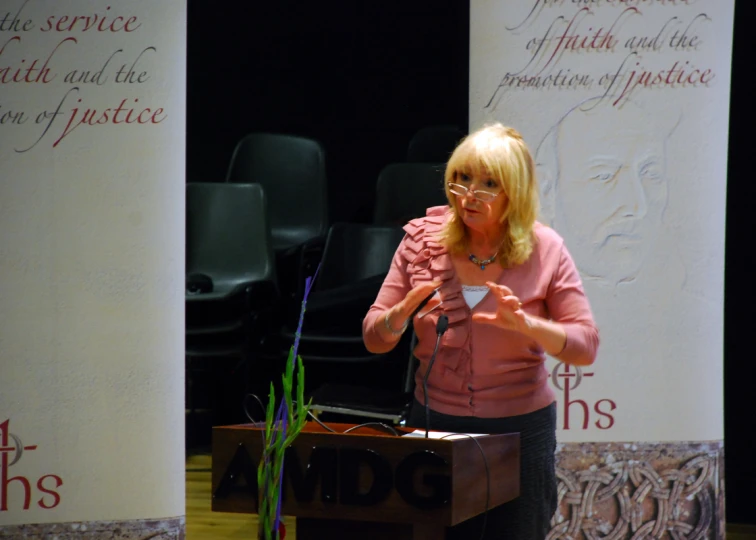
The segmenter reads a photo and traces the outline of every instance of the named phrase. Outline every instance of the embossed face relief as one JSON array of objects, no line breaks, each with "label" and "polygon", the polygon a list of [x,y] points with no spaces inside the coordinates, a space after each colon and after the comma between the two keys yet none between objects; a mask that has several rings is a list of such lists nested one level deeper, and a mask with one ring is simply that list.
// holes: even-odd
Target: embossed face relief
[{"label": "embossed face relief", "polygon": [[622,110],[612,110],[610,119],[596,111],[588,115],[576,109],[565,119],[558,132],[558,176],[555,195],[555,227],[564,237],[580,269],[586,276],[605,279],[615,283],[633,280],[645,263],[654,244],[667,200],[664,134],[654,130],[654,125],[640,109],[628,106]]}]

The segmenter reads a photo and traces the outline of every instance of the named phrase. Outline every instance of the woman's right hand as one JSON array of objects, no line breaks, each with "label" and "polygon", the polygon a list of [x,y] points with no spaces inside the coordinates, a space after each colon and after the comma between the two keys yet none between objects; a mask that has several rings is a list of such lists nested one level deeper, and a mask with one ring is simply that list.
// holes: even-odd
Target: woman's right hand
[{"label": "woman's right hand", "polygon": [[[433,281],[419,284],[408,292],[403,300],[388,310],[387,314],[380,318],[375,322],[382,328],[381,335],[391,335],[398,337],[412,315],[425,298],[431,294],[442,285],[442,281]],[[422,312],[427,312],[439,305],[441,301],[437,294],[423,307]],[[386,328],[386,320],[392,331]]]}]

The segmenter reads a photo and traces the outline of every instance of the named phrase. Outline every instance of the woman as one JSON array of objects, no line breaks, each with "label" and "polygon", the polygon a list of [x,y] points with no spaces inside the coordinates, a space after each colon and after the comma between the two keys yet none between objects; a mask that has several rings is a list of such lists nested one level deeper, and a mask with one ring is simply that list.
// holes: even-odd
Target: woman
[{"label": "woman", "polygon": [[[429,208],[426,217],[410,221],[380,292],[363,322],[364,343],[371,352],[380,353],[391,350],[398,342],[416,308],[438,287],[438,292],[412,321],[419,341],[414,352],[420,363],[416,376],[415,402],[407,424],[417,427],[426,426],[422,382],[436,343],[436,324],[442,312],[449,322],[427,382],[431,428],[436,430],[475,433],[521,432],[521,497],[488,512],[485,538],[544,539],[557,503],[554,454],[556,443],[556,407],[545,364],[547,354],[565,363],[582,366],[594,363],[598,345],[598,334],[578,272],[559,234],[537,222],[538,190],[532,157],[519,132],[496,123],[467,136],[454,151],[446,167],[445,186],[449,206]],[[479,538],[482,525],[480,517],[455,527],[454,538]]]}]

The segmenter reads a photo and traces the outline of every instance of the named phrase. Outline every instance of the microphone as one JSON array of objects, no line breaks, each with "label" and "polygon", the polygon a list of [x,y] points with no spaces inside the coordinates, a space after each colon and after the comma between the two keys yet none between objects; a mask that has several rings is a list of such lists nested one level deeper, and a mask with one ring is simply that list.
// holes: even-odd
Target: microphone
[{"label": "microphone", "polygon": [[444,314],[439,316],[436,328],[437,337],[433,353],[430,359],[429,364],[423,379],[424,404],[425,410],[425,418],[426,428],[425,437],[427,440],[430,425],[429,414],[429,408],[427,388],[427,381],[434,362],[438,351],[441,338],[448,328],[448,317]]},{"label": "microphone", "polygon": [[419,313],[436,294],[441,287],[438,287],[431,292],[417,307],[410,316],[408,320],[412,322]]}]

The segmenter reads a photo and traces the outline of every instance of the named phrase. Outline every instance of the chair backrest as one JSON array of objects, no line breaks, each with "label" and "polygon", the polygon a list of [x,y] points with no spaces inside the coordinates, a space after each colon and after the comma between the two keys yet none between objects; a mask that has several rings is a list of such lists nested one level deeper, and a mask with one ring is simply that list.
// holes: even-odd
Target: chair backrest
[{"label": "chair backrest", "polygon": [[377,225],[404,225],[411,219],[426,216],[426,209],[430,207],[448,204],[443,185],[444,179],[445,163],[395,163],[385,167],[379,175],[376,186],[376,197],[374,210],[373,223]]},{"label": "chair backrest", "polygon": [[309,240],[326,234],[328,222],[327,188],[324,149],[318,141],[306,137],[266,133],[253,133],[246,136],[237,144],[231,159],[226,179],[230,183],[258,183],[264,186],[268,204],[268,212],[274,249],[278,251],[300,245]]},{"label": "chair backrest", "polygon": [[196,273],[208,275],[214,283],[228,286],[249,281],[269,281],[275,283],[275,267],[267,217],[265,192],[261,184],[187,183],[187,208],[186,269],[187,275]]},{"label": "chair backrest", "polygon": [[318,290],[324,290],[354,283],[371,278],[383,278],[387,273],[396,250],[405,234],[401,227],[395,226],[386,227],[367,224],[343,223],[336,223],[329,230],[323,253],[321,267],[315,285]]},{"label": "chair backrest", "polygon": [[466,134],[455,125],[435,125],[422,128],[415,133],[409,142],[406,161],[411,162],[447,162],[457,145]]}]

